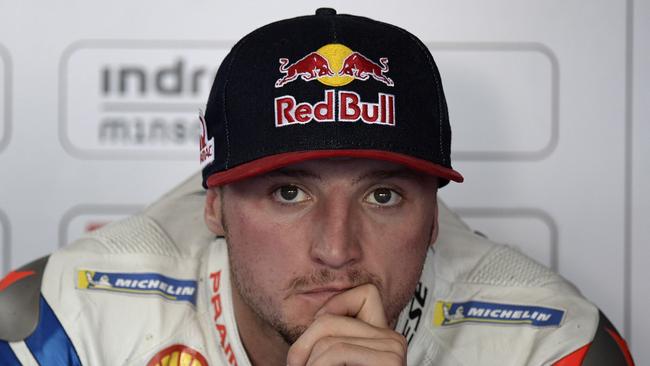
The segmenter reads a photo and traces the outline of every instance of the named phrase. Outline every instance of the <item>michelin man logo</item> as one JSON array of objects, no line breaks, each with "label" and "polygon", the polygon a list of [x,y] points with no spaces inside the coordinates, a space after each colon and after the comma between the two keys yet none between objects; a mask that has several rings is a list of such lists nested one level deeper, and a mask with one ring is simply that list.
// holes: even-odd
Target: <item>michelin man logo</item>
[{"label": "michelin man logo", "polygon": [[445,320],[450,321],[458,321],[464,318],[464,310],[463,306],[458,306],[453,314],[454,315],[450,315],[449,311],[451,307],[451,303],[447,303],[443,304],[443,311]]},{"label": "michelin man logo", "polygon": [[112,286],[109,279],[108,275],[105,274],[101,275],[98,281],[93,280],[93,273],[90,271],[85,271],[86,278],[88,282],[88,286],[91,287],[100,287],[111,288]]}]

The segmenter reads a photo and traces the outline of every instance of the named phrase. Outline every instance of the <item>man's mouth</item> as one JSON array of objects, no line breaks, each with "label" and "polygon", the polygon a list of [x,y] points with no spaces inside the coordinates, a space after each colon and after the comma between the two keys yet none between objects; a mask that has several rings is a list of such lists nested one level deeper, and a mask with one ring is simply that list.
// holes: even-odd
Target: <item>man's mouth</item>
[{"label": "man's mouth", "polygon": [[351,286],[328,286],[324,287],[319,287],[303,290],[298,292],[297,295],[300,298],[312,302],[317,303],[322,305],[324,303],[332,297],[335,296],[352,288]]}]

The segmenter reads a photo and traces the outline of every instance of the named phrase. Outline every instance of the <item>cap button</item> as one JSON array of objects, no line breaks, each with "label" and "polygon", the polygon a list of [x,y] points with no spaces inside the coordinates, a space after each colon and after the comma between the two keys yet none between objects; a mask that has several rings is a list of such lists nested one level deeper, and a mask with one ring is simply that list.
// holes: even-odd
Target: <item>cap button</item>
[{"label": "cap button", "polygon": [[335,9],[331,8],[318,8],[316,11],[316,15],[322,15],[320,16],[331,15],[336,15],[337,13]]}]

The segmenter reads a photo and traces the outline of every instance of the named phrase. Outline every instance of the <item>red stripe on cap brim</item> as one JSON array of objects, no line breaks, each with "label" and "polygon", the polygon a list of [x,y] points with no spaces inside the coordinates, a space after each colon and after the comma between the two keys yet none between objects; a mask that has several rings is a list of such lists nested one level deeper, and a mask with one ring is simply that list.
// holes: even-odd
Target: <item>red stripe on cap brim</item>
[{"label": "red stripe on cap brim", "polygon": [[225,185],[245,179],[267,173],[274,170],[293,164],[310,160],[340,157],[349,157],[379,160],[400,164],[412,169],[431,175],[453,181],[461,184],[464,180],[462,175],[456,171],[428,161],[397,153],[377,150],[316,150],[314,151],[308,151],[284,153],[261,158],[212,175],[208,178],[206,183],[209,188]]}]

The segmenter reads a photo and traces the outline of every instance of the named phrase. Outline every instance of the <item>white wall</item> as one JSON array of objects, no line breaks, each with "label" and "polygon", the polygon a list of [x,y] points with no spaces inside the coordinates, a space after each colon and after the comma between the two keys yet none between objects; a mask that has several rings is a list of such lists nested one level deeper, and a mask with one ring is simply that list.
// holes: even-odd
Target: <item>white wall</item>
[{"label": "white wall", "polygon": [[630,153],[629,161],[632,178],[629,183],[630,201],[629,233],[630,237],[629,258],[629,281],[627,285],[630,290],[628,319],[629,331],[638,365],[650,364],[650,350],[647,346],[650,336],[650,318],[647,314],[647,310],[650,306],[650,285],[648,281],[650,274],[650,137],[650,45],[647,38],[650,33],[650,1],[638,1],[634,3],[633,23],[634,21],[633,54],[633,68],[630,73],[631,98],[627,100],[630,104],[632,126],[628,140]]},{"label": "white wall", "polygon": [[[638,365],[650,364],[650,349],[642,346],[650,339],[650,319],[644,312],[650,305],[650,291],[645,280],[650,274],[650,165],[647,158],[650,154],[650,70],[650,5],[648,1],[473,0],[380,2],[370,1],[322,1],[342,12],[364,15],[406,27],[428,44],[441,69],[454,132],[454,166],[466,176],[466,183],[445,188],[440,195],[476,228],[497,240],[512,243],[557,270],[581,288],[584,294],[598,304],[629,340]],[[123,1],[101,2],[65,0],[57,2],[0,0],[0,241],[0,273],[52,251],[91,227],[132,213],[199,168],[195,143],[197,109],[204,105],[213,73],[233,42],[255,28],[273,20],[312,13],[317,6],[314,2]],[[107,88],[102,83],[104,73],[114,76],[119,67],[140,67],[150,80],[145,93],[120,93],[115,78]],[[181,94],[164,95],[152,88],[156,72],[181,66],[185,77]],[[130,127],[126,138],[110,138],[110,123]],[[166,127],[167,138],[157,139],[143,127]]]}]

